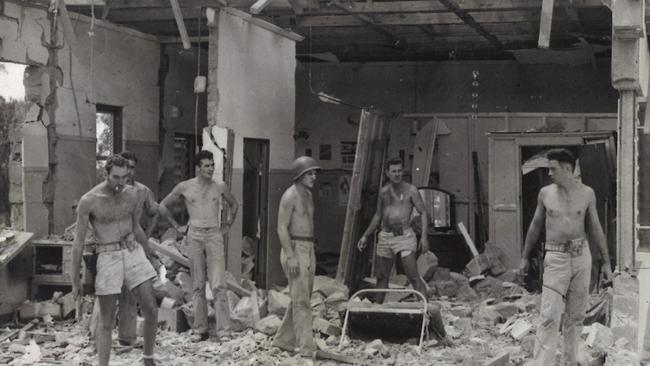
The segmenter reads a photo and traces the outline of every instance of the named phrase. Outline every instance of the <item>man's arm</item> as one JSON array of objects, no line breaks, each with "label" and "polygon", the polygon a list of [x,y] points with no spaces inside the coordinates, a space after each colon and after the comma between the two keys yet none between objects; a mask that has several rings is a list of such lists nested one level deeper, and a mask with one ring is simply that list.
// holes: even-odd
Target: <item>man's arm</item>
[{"label": "man's arm", "polygon": [[183,189],[183,181],[174,187],[174,188],[161,202],[158,206],[158,211],[161,216],[167,219],[172,226],[175,230],[180,231],[181,225],[178,224],[169,210],[169,205],[179,200],[182,195]]},{"label": "man's arm", "polygon": [[224,199],[229,205],[229,215],[228,222],[224,224],[227,225],[229,229],[234,222],[237,214],[239,205],[237,201],[230,191],[228,185],[223,183],[222,195]]},{"label": "man's arm", "polygon": [[77,208],[76,231],[73,244],[72,255],[72,279],[73,295],[77,298],[82,296],[82,292],[80,274],[81,263],[87,228],[89,221],[90,210],[91,204],[90,199],[86,197],[82,197]]},{"label": "man's arm", "polygon": [[283,250],[287,259],[287,266],[288,271],[287,276],[296,277],[299,273],[299,267],[297,258],[292,248],[289,230],[290,221],[294,208],[294,201],[295,199],[290,191],[286,191],[283,195],[281,199],[278,211],[278,217],[277,232]]},{"label": "man's arm", "polygon": [[144,204],[144,210],[148,217],[152,217],[149,223],[146,233],[145,233],[147,237],[151,237],[153,232],[155,229],[159,220],[159,206],[155,199],[152,191],[147,187],[146,192]]},{"label": "man's arm", "polygon": [[383,210],[383,205],[381,197],[382,192],[380,188],[380,191],[378,197],[377,207],[376,211],[371,220],[367,228],[357,243],[357,247],[360,252],[366,247],[367,243],[367,237],[374,233],[381,221],[381,217]]},{"label": "man's arm", "polygon": [[611,264],[605,236],[600,223],[596,207],[596,199],[594,191],[590,188],[588,188],[589,192],[589,203],[586,214],[585,219],[586,232],[589,240],[595,243],[600,252],[603,263],[602,265],[606,279],[611,280],[612,279]]},{"label": "man's arm", "polygon": [[545,221],[545,207],[543,203],[543,191],[542,189],[538,195],[537,206],[529,228],[526,235],[524,248],[520,269],[522,272],[526,272],[528,268],[529,258],[533,247],[539,238]]},{"label": "man's arm", "polygon": [[421,218],[422,232],[420,241],[421,245],[421,251],[424,253],[429,251],[428,234],[428,227],[429,221],[425,206],[421,196],[420,196],[419,192],[415,186],[411,186],[411,199],[416,209],[420,214]]}]

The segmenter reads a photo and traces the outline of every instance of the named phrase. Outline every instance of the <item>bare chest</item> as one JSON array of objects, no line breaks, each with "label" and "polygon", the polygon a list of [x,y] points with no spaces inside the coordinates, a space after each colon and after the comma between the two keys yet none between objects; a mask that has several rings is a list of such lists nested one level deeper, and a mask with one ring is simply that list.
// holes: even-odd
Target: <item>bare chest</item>
[{"label": "bare chest", "polygon": [[219,205],[221,197],[221,193],[218,188],[214,185],[207,188],[201,187],[193,187],[185,191],[183,194],[186,204],[193,206],[204,206]]},{"label": "bare chest", "polygon": [[137,202],[136,195],[126,196],[119,199],[114,197],[107,197],[98,199],[91,213],[91,219],[99,223],[108,223],[118,221],[126,220],[130,219],[135,209],[136,202]]},{"label": "bare chest", "polygon": [[586,198],[579,194],[571,195],[563,196],[553,195],[545,199],[544,202],[547,217],[557,219],[565,218],[568,219],[579,219],[584,218],[588,207],[588,202]]}]

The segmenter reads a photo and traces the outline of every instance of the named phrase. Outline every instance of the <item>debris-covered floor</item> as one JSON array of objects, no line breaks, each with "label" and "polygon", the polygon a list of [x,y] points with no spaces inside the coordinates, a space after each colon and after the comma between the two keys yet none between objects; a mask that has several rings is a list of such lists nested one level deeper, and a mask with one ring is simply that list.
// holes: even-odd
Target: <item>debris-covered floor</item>
[{"label": "debris-covered floor", "polygon": [[[350,302],[348,288],[328,276],[316,276],[311,303],[314,317],[313,327],[320,353],[314,361],[315,365],[334,365],[348,363],[371,365],[524,365],[532,357],[540,296],[529,292],[519,285],[515,271],[506,271],[498,260],[499,255],[487,251],[475,257],[462,274],[438,266],[436,258],[432,254],[421,256],[418,262],[422,277],[430,288],[430,301],[439,305],[447,334],[453,345],[446,348],[432,336],[424,339],[422,351],[418,352],[421,317],[411,315],[412,327],[398,317],[395,328],[407,328],[407,336],[397,343],[385,340],[393,329],[366,334],[370,338],[345,337],[340,343],[346,306],[365,308],[376,306],[391,308],[414,307],[396,294],[389,294],[384,305],[372,304],[369,299],[354,298]],[[158,365],[301,365],[304,360],[270,345],[290,300],[287,288],[257,289],[250,279],[235,280],[231,275],[227,280],[231,322],[234,332],[224,338],[211,337],[207,342],[191,343],[189,326],[193,316],[190,281],[182,246],[170,239],[158,244],[164,269],[153,285],[160,304],[158,317],[159,331],[157,337],[156,356]],[[97,308],[91,295],[84,297],[79,321],[73,320],[75,304],[70,294],[55,293],[51,300],[25,303],[16,312],[15,321],[0,328],[0,364],[16,365],[47,364],[72,365],[97,365],[97,359],[91,334],[96,326]],[[625,351],[625,339],[616,340],[608,326],[611,291],[603,291],[592,296],[586,318],[579,358],[581,365],[602,365],[606,357],[617,360],[615,364],[632,364],[633,354]],[[135,365],[141,363],[142,349],[120,346],[115,331],[111,365]],[[391,278],[391,287],[406,287],[406,276],[398,275]],[[394,315],[384,315],[371,322],[370,329]],[[360,333],[359,322],[351,322],[347,329]],[[328,354],[338,360],[321,359]],[[142,318],[137,318],[140,332]]]}]

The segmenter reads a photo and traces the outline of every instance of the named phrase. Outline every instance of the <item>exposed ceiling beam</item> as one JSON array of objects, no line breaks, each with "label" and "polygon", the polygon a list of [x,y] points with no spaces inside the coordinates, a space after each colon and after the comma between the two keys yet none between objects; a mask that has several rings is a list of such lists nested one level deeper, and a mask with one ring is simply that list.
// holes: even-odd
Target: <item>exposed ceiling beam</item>
[{"label": "exposed ceiling beam", "polygon": [[[162,21],[175,20],[174,14],[171,8],[167,7],[168,8],[136,9],[116,9],[111,6],[111,10],[108,16],[109,21],[113,21],[122,23],[139,22]],[[184,18],[196,19],[200,16],[205,19],[205,12],[201,12],[200,8],[186,8],[181,8]]]},{"label": "exposed ceiling beam", "polygon": [[497,50],[504,50],[505,46],[499,41],[499,39],[490,33],[480,24],[475,20],[473,16],[469,14],[468,10],[463,9],[453,0],[437,0],[442,4],[451,11],[457,16],[461,19],[469,26],[491,43]]},{"label": "exposed ceiling beam", "polygon": [[[448,13],[413,13],[409,14],[382,14],[374,15],[373,19],[377,25],[411,25],[462,24],[465,22],[454,14]],[[481,12],[471,14],[477,23],[506,23],[537,22],[539,19],[539,11],[517,11]],[[300,16],[297,25],[300,27],[329,27],[352,26],[362,26],[367,24],[354,15],[316,15],[314,16]]]},{"label": "exposed ceiling beam", "polygon": [[[356,13],[393,13],[398,12],[402,13],[415,12],[443,12],[447,11],[445,6],[434,1],[420,0],[409,0],[405,1],[357,2],[350,1],[351,10]],[[540,0],[462,0],[462,8],[468,11],[540,9]],[[105,1],[110,2],[112,8],[133,8],[164,7],[168,4],[165,0],[66,0],[67,5],[84,5],[89,6],[94,1],[95,6],[101,6]],[[257,1],[255,0],[182,0],[182,7],[218,7],[225,1],[229,7],[242,8],[248,8]],[[606,6],[600,0],[557,0],[556,7],[572,6],[576,8],[594,8]],[[274,0],[270,8],[292,8],[290,2],[295,2],[297,7],[302,8],[300,0]],[[337,11],[335,7],[331,6],[319,9],[319,12]]]},{"label": "exposed ceiling beam", "polygon": [[[383,26],[377,23],[377,22],[373,17],[369,15],[359,14],[353,14],[354,18],[355,17],[365,24],[370,26],[374,30],[390,40],[393,46],[400,48],[405,47],[406,43],[405,41],[388,30]],[[348,12],[347,6],[342,4],[336,0],[334,0],[333,5],[338,8]]]}]

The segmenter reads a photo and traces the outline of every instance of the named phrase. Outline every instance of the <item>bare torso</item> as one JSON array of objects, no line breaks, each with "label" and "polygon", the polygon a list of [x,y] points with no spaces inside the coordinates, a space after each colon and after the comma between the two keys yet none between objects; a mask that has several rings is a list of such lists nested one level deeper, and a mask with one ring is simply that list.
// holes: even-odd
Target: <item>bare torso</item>
[{"label": "bare torso", "polygon": [[95,237],[99,243],[109,243],[119,241],[133,232],[133,216],[138,204],[138,196],[136,190],[130,186],[126,186],[119,194],[115,194],[106,189],[105,182],[96,186],[84,195],[82,199],[86,199],[90,201],[89,221],[92,225]]},{"label": "bare torso", "polygon": [[382,229],[389,231],[400,228],[404,230],[410,227],[410,218],[414,205],[412,199],[413,191],[417,192],[411,184],[402,182],[396,187],[389,183],[380,189],[379,197],[382,209],[381,216]]},{"label": "bare torso", "polygon": [[216,182],[211,180],[207,185],[202,183],[196,178],[183,182],[184,186],[182,192],[183,199],[189,214],[189,225],[202,228],[218,227],[220,224],[220,215],[222,196],[224,190],[222,186]]},{"label": "bare torso", "polygon": [[546,242],[563,242],[574,239],[586,238],[585,223],[585,216],[589,206],[592,195],[591,188],[579,182],[569,191],[559,188],[557,184],[552,184],[543,188],[541,197],[545,212]]},{"label": "bare torso", "polygon": [[298,189],[295,184],[288,188],[289,195],[287,196],[293,204],[293,208],[289,223],[289,233],[292,235],[309,237],[313,237],[314,233],[313,221],[314,207],[312,195],[310,189]]}]

